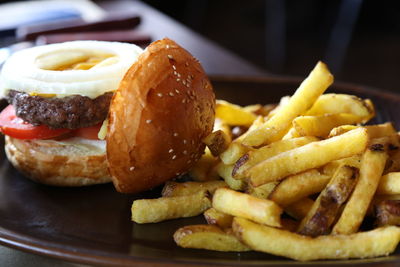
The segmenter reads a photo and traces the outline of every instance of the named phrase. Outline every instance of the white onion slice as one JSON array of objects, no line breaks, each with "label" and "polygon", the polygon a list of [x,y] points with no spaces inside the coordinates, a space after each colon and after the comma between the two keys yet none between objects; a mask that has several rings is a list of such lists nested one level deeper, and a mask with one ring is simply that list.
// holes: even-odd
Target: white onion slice
[{"label": "white onion slice", "polygon": [[[128,69],[137,59],[139,55],[143,50],[138,46],[131,44],[114,42],[92,41],[74,41],[64,43],[41,46],[27,49],[14,53],[6,62],[3,67],[0,78],[0,92],[1,96],[5,97],[10,89],[16,90],[21,92],[41,94],[54,94],[58,97],[73,95],[82,95],[94,98],[107,92],[113,91],[117,89],[121,80]],[[61,53],[67,50],[72,50],[86,51],[92,54],[110,54],[115,55],[119,59],[113,64],[87,70],[65,70],[61,71],[53,70],[47,70],[39,68],[35,62],[39,57],[49,53]]]}]

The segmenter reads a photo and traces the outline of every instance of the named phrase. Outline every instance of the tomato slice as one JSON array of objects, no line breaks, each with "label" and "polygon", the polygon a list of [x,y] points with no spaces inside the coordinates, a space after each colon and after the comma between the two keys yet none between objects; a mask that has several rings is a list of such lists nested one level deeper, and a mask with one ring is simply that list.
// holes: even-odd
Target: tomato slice
[{"label": "tomato slice", "polygon": [[102,123],[100,123],[98,124],[93,126],[81,128],[77,129],[72,132],[72,136],[81,137],[87,139],[95,140],[99,140],[98,135],[99,132],[102,125]]},{"label": "tomato slice", "polygon": [[16,116],[14,107],[12,105],[8,105],[0,114],[0,131],[4,134],[14,138],[21,139],[47,139],[56,137],[69,132],[72,130],[66,129],[51,129],[45,125],[35,126],[29,123],[25,122],[20,118]]}]

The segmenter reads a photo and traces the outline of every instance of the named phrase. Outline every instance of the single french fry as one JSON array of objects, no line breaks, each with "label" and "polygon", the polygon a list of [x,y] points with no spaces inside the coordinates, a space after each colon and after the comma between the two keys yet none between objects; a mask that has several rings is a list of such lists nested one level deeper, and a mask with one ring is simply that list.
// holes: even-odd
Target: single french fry
[{"label": "single french fry", "polygon": [[273,201],[282,207],[286,207],[299,200],[309,196],[313,194],[321,192],[325,187],[328,183],[332,176],[320,173],[317,169],[312,169],[305,172],[296,175],[290,176],[281,182],[275,187],[274,191],[270,194],[269,199]]},{"label": "single french fry", "polygon": [[396,131],[391,122],[386,122],[388,123],[385,123],[374,125],[359,126],[351,125],[343,125],[332,129],[328,137],[331,137],[339,135],[359,127],[365,127],[367,130],[370,139],[380,138],[382,137],[394,135],[396,134]]},{"label": "single french fry", "polygon": [[302,261],[325,259],[369,258],[387,255],[395,250],[400,240],[400,228],[393,226],[388,226],[375,229],[370,231],[357,233],[349,235],[327,235],[314,238],[297,234],[284,230],[255,223],[245,219],[236,217],[233,222],[233,230],[236,236],[245,244],[254,250]]},{"label": "single french fry", "polygon": [[391,172],[381,177],[376,193],[376,194],[381,195],[387,195],[400,194],[400,172]]},{"label": "single french fry", "polygon": [[286,105],[284,105],[268,120],[261,126],[247,134],[247,135],[243,140],[243,145],[254,146],[258,146],[280,140],[286,133],[288,129],[289,129],[294,118],[305,113],[314,103],[317,99],[333,82],[333,77],[324,63],[318,62],[314,69],[311,72],[309,76],[305,79]]},{"label": "single french fry", "polygon": [[246,246],[241,243],[234,235],[228,232],[225,232],[216,226],[214,225],[191,225],[180,228],[174,234],[174,239],[177,245],[181,247],[188,248],[202,249],[220,251],[235,251],[233,252],[249,251],[250,249]]},{"label": "single french fry", "polygon": [[290,216],[296,219],[297,220],[302,220],[308,213],[312,206],[313,206],[314,202],[313,200],[307,197],[304,198],[299,200],[285,207],[284,206],[284,211]]},{"label": "single french fry", "polygon": [[260,148],[256,150],[249,151],[239,159],[236,163],[232,173],[233,177],[237,179],[246,178],[245,174],[247,170],[259,163],[280,153],[285,152],[290,150],[319,140],[318,138],[310,136],[302,137],[290,139],[282,140],[275,142]]},{"label": "single french fry", "polygon": [[228,186],[224,181],[220,180],[214,180],[216,181],[196,182],[192,182],[192,181],[180,183],[171,181],[166,182],[161,193],[162,197],[172,197],[179,196],[196,194],[200,191],[208,191],[212,195],[216,189],[223,187],[227,187]]},{"label": "single french fry", "polygon": [[218,131],[214,131],[205,138],[204,137],[203,141],[207,146],[211,152],[211,153],[214,157],[218,156],[228,148],[231,141],[231,137],[221,130],[216,130]]},{"label": "single french fry", "polygon": [[353,95],[341,94],[331,94],[323,94],[317,99],[312,107],[307,111],[306,115],[311,116],[316,116],[326,114],[348,113],[363,118],[362,121],[364,123],[374,116],[375,113],[373,105],[369,99],[363,100]]},{"label": "single french fry", "polygon": [[219,188],[215,193],[213,197],[212,204],[213,208],[219,211],[229,214],[233,216],[237,216],[247,218],[260,223],[269,225],[277,227],[281,227],[280,216],[283,210],[279,206],[272,201],[255,197],[228,189],[224,188]]},{"label": "single french fry", "polygon": [[145,199],[135,200],[132,205],[131,211],[132,215],[132,221],[142,224],[143,223],[154,223],[177,218],[197,216],[206,210],[211,207],[211,202],[206,191],[203,190],[196,193],[196,194],[172,197],[163,197],[156,199]]},{"label": "single french fry", "polygon": [[224,100],[217,100],[216,103],[215,116],[223,121],[229,125],[234,125],[245,126],[249,127],[253,122],[256,118],[257,116],[247,108],[247,109],[235,104],[230,103]]},{"label": "single french fry", "polygon": [[306,170],[320,167],[332,161],[352,156],[360,153],[364,151],[367,145],[368,137],[366,130],[363,128],[358,128],[341,135],[317,142],[313,142],[308,144],[279,154],[260,163],[249,169],[246,175],[250,180],[253,186],[258,186],[273,181],[280,180],[289,175],[299,173]]},{"label": "single french fry", "polygon": [[359,178],[354,190],[343,211],[339,219],[333,228],[332,233],[335,234],[351,234],[356,232],[361,224],[367,212],[369,206],[375,193],[384,169],[387,157],[386,144],[381,142],[373,141],[363,155],[360,170]]},{"label": "single french fry", "polygon": [[214,180],[218,180],[219,178],[217,174],[212,171],[214,166],[218,163],[219,160],[211,154],[211,151],[207,148],[206,147],[205,152],[192,168],[190,170],[188,173],[192,178],[193,180],[201,182],[206,181]]},{"label": "single french fry", "polygon": [[226,165],[222,162],[221,162],[216,166],[216,170],[219,176],[223,178],[226,183],[230,188],[234,190],[243,191],[246,189],[247,183],[247,181],[234,179],[232,176],[233,165]]},{"label": "single french fry", "polygon": [[250,184],[249,183],[245,192],[253,196],[263,199],[267,199],[272,192],[273,192],[275,188],[279,183],[280,182],[270,182],[272,183],[267,183],[258,187],[254,187]]},{"label": "single french fry", "polygon": [[356,178],[358,177],[358,169],[345,165],[339,167],[326,187],[319,195],[306,217],[303,218],[297,231],[299,234],[311,236],[317,236],[327,234],[339,211],[343,203],[347,200],[351,193],[356,182]]},{"label": "single french fry", "polygon": [[214,208],[210,208],[204,212],[204,216],[208,224],[211,224],[216,225],[222,229],[231,228],[233,219],[233,216],[219,211]]},{"label": "single french fry", "polygon": [[293,126],[296,130],[297,133],[301,136],[310,136],[327,137],[332,129],[336,127],[341,125],[354,124],[360,123],[364,118],[353,114],[345,113],[338,113],[336,114],[327,114],[315,116],[299,116],[293,120]]}]

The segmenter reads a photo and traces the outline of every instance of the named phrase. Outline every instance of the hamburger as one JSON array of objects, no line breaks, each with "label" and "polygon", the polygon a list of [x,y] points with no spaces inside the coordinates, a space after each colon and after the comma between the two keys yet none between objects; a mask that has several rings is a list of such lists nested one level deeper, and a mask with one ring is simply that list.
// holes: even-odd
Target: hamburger
[{"label": "hamburger", "polygon": [[138,192],[151,188],[187,171],[200,157],[205,148],[201,140],[213,130],[215,97],[210,83],[198,61],[185,50],[168,38],[153,43],[143,51],[137,46],[122,43],[87,41],[77,41],[32,48],[15,53],[5,64],[0,77],[2,94],[10,104],[0,115],[0,129],[6,135],[5,150],[10,162],[29,178],[42,183],[60,186],[81,186],[112,181],[118,191],[128,193]]}]

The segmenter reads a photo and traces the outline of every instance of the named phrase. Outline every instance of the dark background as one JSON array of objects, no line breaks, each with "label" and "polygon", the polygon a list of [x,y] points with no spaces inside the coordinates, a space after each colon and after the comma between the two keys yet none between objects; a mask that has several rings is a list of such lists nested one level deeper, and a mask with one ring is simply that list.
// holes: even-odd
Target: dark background
[{"label": "dark background", "polygon": [[384,0],[330,0],[326,1],[310,0],[264,0],[230,1],[226,0],[212,1],[203,0],[177,1],[144,0],[149,4],[236,53],[257,65],[275,74],[303,76],[307,74],[318,60],[326,61],[334,74],[337,80],[362,84],[388,90],[400,92],[399,80],[400,74],[400,2]]}]

